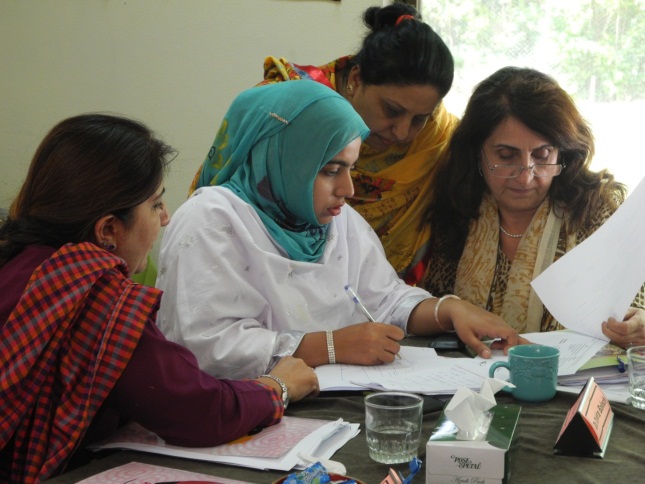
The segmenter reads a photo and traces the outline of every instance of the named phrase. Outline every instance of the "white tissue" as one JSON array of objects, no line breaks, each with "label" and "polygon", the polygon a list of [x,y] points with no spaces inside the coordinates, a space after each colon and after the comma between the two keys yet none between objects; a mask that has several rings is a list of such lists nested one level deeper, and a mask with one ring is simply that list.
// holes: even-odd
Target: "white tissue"
[{"label": "white tissue", "polygon": [[328,473],[343,475],[347,473],[346,467],[341,463],[336,461],[319,458],[301,452],[297,454],[300,459],[307,464],[313,464],[319,462],[324,466]]},{"label": "white tissue", "polygon": [[484,440],[492,419],[492,413],[488,411],[497,404],[493,395],[506,386],[515,387],[511,383],[493,378],[487,378],[483,383],[479,393],[477,393],[467,388],[459,388],[444,410],[446,417],[458,427],[459,431],[456,438],[459,440]]}]

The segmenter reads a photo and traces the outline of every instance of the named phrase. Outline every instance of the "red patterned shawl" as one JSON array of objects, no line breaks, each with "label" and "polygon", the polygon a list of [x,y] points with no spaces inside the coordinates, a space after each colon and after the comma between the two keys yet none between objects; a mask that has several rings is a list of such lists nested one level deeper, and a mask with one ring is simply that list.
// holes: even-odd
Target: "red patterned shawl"
[{"label": "red patterned shawl", "polygon": [[157,312],[161,291],[138,285],[128,279],[125,265],[122,260],[89,243],[64,246],[34,272],[19,302],[0,331],[0,450],[13,440],[12,468],[0,470],[0,482],[36,483],[62,469],[87,430],[97,412],[126,366],[139,340],[147,320]]}]

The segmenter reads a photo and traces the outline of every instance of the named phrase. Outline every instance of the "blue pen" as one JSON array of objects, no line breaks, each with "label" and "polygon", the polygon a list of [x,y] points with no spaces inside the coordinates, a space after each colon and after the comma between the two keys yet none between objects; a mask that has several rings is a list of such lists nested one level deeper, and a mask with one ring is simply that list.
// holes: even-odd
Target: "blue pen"
[{"label": "blue pen", "polygon": [[620,373],[624,373],[626,371],[625,362],[618,356],[617,358],[618,364],[617,368]]},{"label": "blue pen", "polygon": [[[358,295],[353,289],[350,284],[348,284],[344,287],[349,296],[360,309],[370,322],[376,322],[375,318],[372,316],[364,304],[362,300]],[[400,354],[396,353],[395,357],[400,359],[401,358]]]},{"label": "blue pen", "polygon": [[354,302],[361,310],[368,320],[372,322],[376,322],[376,321],[365,306],[362,300],[349,284],[345,285],[345,289],[350,297]]}]

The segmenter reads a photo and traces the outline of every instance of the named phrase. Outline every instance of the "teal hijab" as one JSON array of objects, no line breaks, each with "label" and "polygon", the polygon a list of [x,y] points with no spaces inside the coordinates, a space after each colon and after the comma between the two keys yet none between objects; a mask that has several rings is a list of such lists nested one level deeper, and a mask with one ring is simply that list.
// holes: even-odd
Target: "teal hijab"
[{"label": "teal hijab", "polygon": [[314,181],[319,171],[352,141],[359,137],[364,140],[370,131],[348,101],[331,89],[314,81],[303,80],[296,82],[286,82],[251,88],[241,93],[234,101],[226,114],[204,165],[198,186],[212,184],[227,187],[248,203],[254,207],[272,237],[285,251],[292,260],[314,262],[320,258],[325,247],[327,226],[318,223],[313,206],[313,191]]}]

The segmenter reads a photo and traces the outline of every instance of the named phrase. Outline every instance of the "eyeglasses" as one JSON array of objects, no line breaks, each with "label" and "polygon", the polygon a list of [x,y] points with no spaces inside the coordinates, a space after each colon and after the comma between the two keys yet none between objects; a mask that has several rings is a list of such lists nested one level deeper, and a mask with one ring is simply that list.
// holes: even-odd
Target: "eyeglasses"
[{"label": "eyeglasses", "polygon": [[558,176],[567,165],[563,163],[554,164],[546,163],[537,163],[527,167],[520,165],[491,165],[487,157],[485,150],[482,150],[489,169],[494,177],[501,178],[514,178],[519,176],[523,171],[527,171],[535,177],[545,178]]}]

